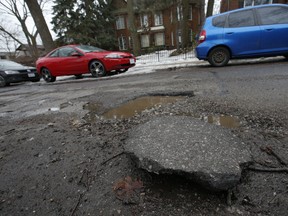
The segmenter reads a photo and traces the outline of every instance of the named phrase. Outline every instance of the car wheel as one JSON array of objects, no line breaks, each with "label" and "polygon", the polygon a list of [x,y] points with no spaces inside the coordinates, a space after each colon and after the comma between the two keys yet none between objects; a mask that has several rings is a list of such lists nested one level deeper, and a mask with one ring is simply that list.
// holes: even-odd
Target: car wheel
[{"label": "car wheel", "polygon": [[227,65],[230,59],[230,54],[227,48],[223,47],[219,47],[215,48],[210,52],[208,57],[208,61],[212,66],[221,67]]},{"label": "car wheel", "polygon": [[89,70],[93,77],[101,77],[106,75],[106,71],[104,65],[99,61],[95,60],[91,62],[89,66]]},{"label": "car wheel", "polygon": [[0,75],[0,87],[9,86],[10,84],[11,83],[7,83],[4,77]]},{"label": "car wheel", "polygon": [[45,81],[48,82],[54,82],[56,79],[56,77],[51,75],[51,73],[47,68],[43,68],[41,71],[42,76]]},{"label": "car wheel", "polygon": [[288,59],[288,55],[284,55],[284,56],[286,59],[287,61]]}]

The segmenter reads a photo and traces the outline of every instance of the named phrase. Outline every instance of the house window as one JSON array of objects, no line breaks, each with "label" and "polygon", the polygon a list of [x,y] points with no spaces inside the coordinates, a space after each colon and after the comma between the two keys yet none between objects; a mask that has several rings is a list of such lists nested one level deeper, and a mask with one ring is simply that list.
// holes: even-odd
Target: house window
[{"label": "house window", "polygon": [[164,38],[164,33],[157,33],[154,35],[155,45],[156,46],[161,46],[165,45]]},{"label": "house window", "polygon": [[189,34],[189,41],[192,42],[193,42],[193,31],[194,30],[190,29]]},{"label": "house window", "polygon": [[126,37],[124,36],[122,36],[118,38],[119,50],[127,50],[127,46]]},{"label": "house window", "polygon": [[124,16],[118,16],[116,19],[116,28],[117,30],[124,29],[125,29],[125,20]]},{"label": "house window", "polygon": [[171,32],[171,45],[174,46],[174,34],[175,33]]},{"label": "house window", "polygon": [[148,19],[148,15],[146,14],[144,14],[140,16],[140,21],[141,27],[148,27],[149,25]]},{"label": "house window", "polygon": [[141,47],[146,48],[144,47],[149,47],[150,43],[149,39],[149,35],[141,35]]},{"label": "house window", "polygon": [[172,24],[173,22],[173,10],[171,10],[170,13],[170,20]]},{"label": "house window", "polygon": [[181,5],[179,6],[178,4],[177,9],[177,19],[178,21],[183,20],[183,9]]},{"label": "house window", "polygon": [[272,4],[273,2],[273,0],[244,0],[244,7],[253,6],[264,4]]},{"label": "house window", "polygon": [[159,26],[163,25],[163,19],[162,12],[159,12],[155,14],[154,17],[155,26]]},{"label": "house window", "polygon": [[129,37],[129,47],[132,48],[133,48],[133,41],[131,37]]},{"label": "house window", "polygon": [[193,18],[193,9],[192,5],[190,5],[189,10],[189,20],[192,20]]}]

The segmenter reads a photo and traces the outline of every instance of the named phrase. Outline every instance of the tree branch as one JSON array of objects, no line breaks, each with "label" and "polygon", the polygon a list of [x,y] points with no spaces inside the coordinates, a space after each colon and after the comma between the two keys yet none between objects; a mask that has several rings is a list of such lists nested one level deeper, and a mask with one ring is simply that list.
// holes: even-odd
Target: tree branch
[{"label": "tree branch", "polygon": [[6,30],[5,30],[3,26],[0,26],[0,32],[4,32],[6,34],[10,37],[17,42],[22,45],[23,44],[20,40],[15,37],[13,33],[9,32]]}]

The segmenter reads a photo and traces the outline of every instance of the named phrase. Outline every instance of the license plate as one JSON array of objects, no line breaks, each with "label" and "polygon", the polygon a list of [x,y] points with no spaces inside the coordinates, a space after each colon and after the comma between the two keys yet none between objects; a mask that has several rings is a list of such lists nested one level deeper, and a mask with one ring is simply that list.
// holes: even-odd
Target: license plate
[{"label": "license plate", "polygon": [[130,64],[135,64],[135,60],[134,59],[130,59]]},{"label": "license plate", "polygon": [[35,74],[33,73],[28,73],[28,77],[35,77]]}]

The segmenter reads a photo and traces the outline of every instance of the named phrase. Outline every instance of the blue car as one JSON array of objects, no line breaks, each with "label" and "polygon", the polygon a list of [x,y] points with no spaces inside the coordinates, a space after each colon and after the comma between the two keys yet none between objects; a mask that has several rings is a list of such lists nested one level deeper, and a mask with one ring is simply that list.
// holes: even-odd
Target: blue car
[{"label": "blue car", "polygon": [[213,66],[223,66],[227,65],[230,59],[277,56],[281,55],[288,59],[288,5],[282,4],[267,4],[259,6],[248,7],[227,12],[207,18],[198,39],[198,45],[195,50],[196,56],[199,60],[206,60]]}]

